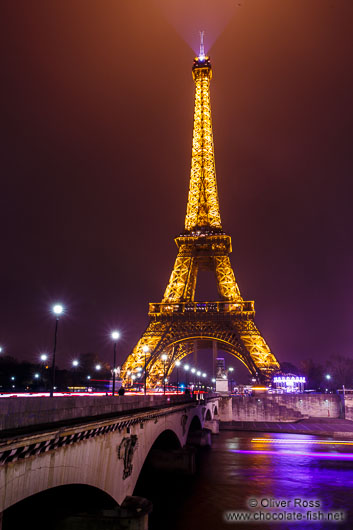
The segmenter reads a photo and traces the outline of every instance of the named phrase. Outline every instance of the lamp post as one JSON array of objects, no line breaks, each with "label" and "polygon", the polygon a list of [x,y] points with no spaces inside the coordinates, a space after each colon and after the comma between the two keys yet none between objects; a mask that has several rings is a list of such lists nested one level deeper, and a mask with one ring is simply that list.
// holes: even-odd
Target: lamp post
[{"label": "lamp post", "polygon": [[198,381],[198,385],[200,391],[200,381],[201,371],[197,371]]},{"label": "lamp post", "polygon": [[163,385],[164,391],[163,389],[164,396],[166,392],[166,362],[168,358],[169,357],[165,354],[162,354],[161,358],[164,364],[164,372]]},{"label": "lamp post", "polygon": [[144,395],[148,394],[147,393],[147,352],[149,351],[149,347],[145,345],[144,347],[143,345],[144,359]]},{"label": "lamp post", "polygon": [[46,354],[41,354],[40,357],[41,362],[42,360],[41,367],[41,375],[43,383],[44,390],[48,389],[47,388],[46,380],[44,376],[44,369],[47,359],[48,359],[48,355]]},{"label": "lamp post", "polygon": [[[37,373],[39,372],[35,373],[33,377],[34,377],[35,382],[38,383],[40,378],[40,374]],[[38,393],[38,388],[36,390]]]},{"label": "lamp post", "polygon": [[179,367],[181,363],[178,359],[175,364],[177,369],[177,395],[179,392]]},{"label": "lamp post", "polygon": [[117,340],[119,339],[120,335],[121,334],[117,331],[113,331],[111,334],[111,338],[112,338],[114,342],[113,357],[113,374],[112,395],[113,397],[115,393],[115,389],[116,369],[116,356]]},{"label": "lamp post", "polygon": [[57,336],[59,317],[63,312],[64,310],[63,306],[61,304],[57,304],[52,307],[52,311],[56,317],[55,329],[54,336],[54,343],[53,352],[52,363],[51,384],[50,397],[53,397],[55,384],[55,360],[56,352],[57,340]]},{"label": "lamp post", "polygon": [[[190,367],[188,364],[185,364],[184,366],[184,370],[187,371],[189,371]],[[189,386],[189,382],[186,383],[186,388],[190,387]]]},{"label": "lamp post", "polygon": [[229,367],[228,369],[228,373],[229,371],[231,375],[230,382],[230,388],[231,386],[230,390],[232,394],[232,389],[233,385],[232,384],[234,381],[233,376],[232,378],[234,369],[233,367]]},{"label": "lamp post", "polygon": [[[74,386],[77,386],[77,371],[78,370],[74,370],[74,374],[73,379]],[[75,369],[79,366],[79,361],[77,360],[73,360],[72,363],[72,365],[74,368]]]},{"label": "lamp post", "polygon": [[[195,377],[196,370],[195,368],[191,368],[191,373],[194,374],[193,383],[193,387],[195,387],[196,383],[196,378],[195,380],[196,375]],[[194,391],[194,388],[193,389]]]}]

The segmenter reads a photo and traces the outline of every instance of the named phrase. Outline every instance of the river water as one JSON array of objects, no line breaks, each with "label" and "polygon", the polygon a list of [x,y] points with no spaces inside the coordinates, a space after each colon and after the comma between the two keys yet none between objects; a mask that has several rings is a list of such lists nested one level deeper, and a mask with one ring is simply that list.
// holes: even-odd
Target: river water
[{"label": "river water", "polygon": [[[223,431],[218,435],[214,435],[212,449],[202,450],[199,456],[199,464],[196,476],[171,478],[167,476],[150,483],[148,497],[152,498],[155,508],[151,520],[150,529],[187,530],[212,530],[236,528],[257,529],[272,528],[277,530],[290,529],[353,529],[353,444],[333,444],[331,438],[306,435],[251,433],[242,433],[231,431]],[[225,512],[242,511],[250,514],[251,522],[225,522]],[[283,517],[301,518],[301,522],[283,521]],[[329,511],[334,522],[322,521]],[[269,522],[266,517],[276,517],[281,522]],[[283,507],[270,507],[275,502],[282,502]],[[248,502],[258,503],[256,507],[249,508]],[[253,520],[257,517],[266,518],[259,523]],[[238,515],[228,517],[243,517]]]}]

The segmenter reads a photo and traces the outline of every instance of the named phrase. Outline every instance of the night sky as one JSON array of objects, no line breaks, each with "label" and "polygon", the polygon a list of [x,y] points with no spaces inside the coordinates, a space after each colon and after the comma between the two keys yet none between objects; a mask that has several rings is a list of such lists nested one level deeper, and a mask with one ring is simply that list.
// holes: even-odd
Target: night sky
[{"label": "night sky", "polygon": [[320,361],[339,354],[353,357],[353,196],[353,111],[353,0],[184,0],[3,0],[1,10],[1,184],[0,205],[1,255],[0,294],[0,345],[17,358],[34,360],[39,353],[51,350],[55,319],[48,311],[53,302],[60,301],[68,308],[59,328],[58,361],[63,368],[79,353],[96,351],[109,361],[112,349],[109,334],[114,327],[123,333],[118,348],[120,358],[127,355],[147,325],[148,302],[160,302],[178,250],[172,239],[183,230],[190,170],[194,87],[191,71],[198,29],[206,29],[206,43],[213,67],[211,92],[217,174],[223,229],[232,236],[233,252],[231,259],[243,298],[256,301],[256,322],[278,359],[297,363],[308,356]]}]

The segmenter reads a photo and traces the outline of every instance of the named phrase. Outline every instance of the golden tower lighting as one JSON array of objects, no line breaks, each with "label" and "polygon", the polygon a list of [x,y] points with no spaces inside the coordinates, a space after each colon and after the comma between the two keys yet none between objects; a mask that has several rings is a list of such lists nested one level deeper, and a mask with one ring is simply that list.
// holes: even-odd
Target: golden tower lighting
[{"label": "golden tower lighting", "polygon": [[[265,383],[279,368],[279,364],[254,323],[254,301],[243,301],[229,258],[232,249],[230,236],[223,231],[220,214],[216,176],[210,98],[210,86],[212,71],[210,60],[205,54],[201,43],[200,55],[195,58],[192,70],[195,87],[195,98],[190,182],[184,230],[175,240],[178,252],[172,272],[161,303],[150,303],[149,308],[150,321],[147,328],[122,367],[121,374],[123,379],[128,379],[128,372],[136,373],[138,369],[144,369],[147,374],[147,386],[152,387],[162,383],[163,379],[169,376],[177,362],[192,352],[199,343],[206,347],[216,344],[242,362],[254,377]],[[219,297],[216,301],[194,301],[198,270],[209,270],[214,271]],[[161,361],[161,354],[166,356],[167,360]]]}]

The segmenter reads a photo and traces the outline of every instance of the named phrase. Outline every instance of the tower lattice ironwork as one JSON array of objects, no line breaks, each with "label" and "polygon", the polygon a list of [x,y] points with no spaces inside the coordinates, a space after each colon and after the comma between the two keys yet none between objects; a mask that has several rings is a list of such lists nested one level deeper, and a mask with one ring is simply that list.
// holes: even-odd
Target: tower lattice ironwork
[{"label": "tower lattice ironwork", "polygon": [[[172,372],[176,362],[192,352],[198,343],[208,346],[217,343],[220,347],[242,361],[252,374],[262,381],[266,381],[279,367],[278,362],[256,326],[254,320],[254,301],[243,301],[229,258],[232,249],[230,236],[224,233],[221,222],[216,179],[210,98],[210,85],[212,70],[209,59],[201,50],[199,57],[195,58],[192,70],[195,86],[195,98],[191,174],[184,231],[175,241],[179,251],[161,303],[150,303],[149,308],[150,321],[144,333],[122,367],[121,376],[126,382],[134,374],[146,372],[149,388],[158,384]],[[217,302],[194,301],[198,270],[212,270],[215,274],[219,298]]]}]

